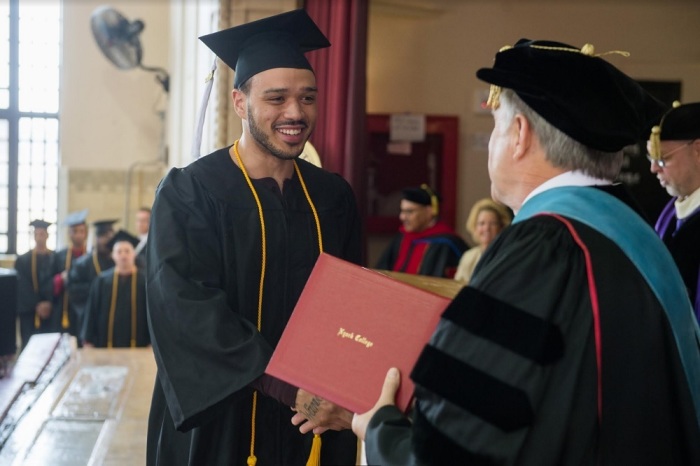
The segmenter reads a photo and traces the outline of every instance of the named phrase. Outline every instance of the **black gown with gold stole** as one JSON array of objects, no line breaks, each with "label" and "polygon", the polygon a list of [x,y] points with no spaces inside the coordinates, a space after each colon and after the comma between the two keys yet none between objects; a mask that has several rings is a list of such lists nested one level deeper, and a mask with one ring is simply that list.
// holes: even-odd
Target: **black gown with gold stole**
[{"label": "black gown with gold stole", "polygon": [[[54,298],[54,313],[60,314],[61,331],[67,331],[73,336],[77,337],[80,331],[80,318],[75,305],[68,289],[67,279],[61,290]],[[75,265],[78,259],[85,255],[83,251],[75,250],[71,247],[67,247],[56,252],[54,263],[54,275],[62,273],[64,270],[69,272]],[[80,251],[79,255],[75,254]],[[56,277],[53,281],[56,282]]]},{"label": "black gown with gold stole", "polygon": [[144,347],[151,343],[147,324],[145,275],[138,268],[134,273],[127,275],[115,274],[115,267],[101,273],[92,283],[85,310],[81,335],[81,341],[90,343],[97,347],[107,348],[112,347]]},{"label": "black gown with gold stole", "polygon": [[54,312],[46,319],[40,319],[36,314],[35,307],[41,301],[53,302],[53,287],[54,251],[49,251],[45,254],[35,254],[34,249],[30,251],[17,257],[14,268],[17,272],[17,312],[20,322],[20,330],[22,341],[22,347],[26,346],[28,339],[35,333],[42,333],[59,331],[60,325],[60,316],[56,316]]},{"label": "black gown with gold stole", "polygon": [[92,282],[101,273],[115,266],[113,259],[108,255],[98,255],[94,249],[90,254],[86,254],[75,260],[74,264],[71,268],[69,273],[68,292],[70,293],[71,301],[81,329],[86,304]]},{"label": "black gown with gold stole", "polygon": [[[148,244],[148,309],[151,334],[158,372],[149,421],[148,464],[170,465],[189,464],[225,465],[246,464],[251,442],[252,382],[262,375],[319,254],[317,224],[297,173],[285,182],[282,192],[272,178],[252,180],[262,209],[265,226],[266,256],[261,331],[257,329],[258,301],[262,263],[262,236],[258,206],[241,170],[231,160],[227,147],[205,156],[184,169],[173,169],[159,186],[153,209]],[[355,199],[350,186],[338,175],[330,174],[302,160],[296,161],[319,217],[324,251],[358,264],[360,257],[360,225]],[[312,434],[302,435],[291,423],[292,410],[275,399],[264,395],[256,397],[255,450],[259,465],[305,464],[311,450]],[[322,464],[355,464],[356,439],[351,431],[323,433]]]}]

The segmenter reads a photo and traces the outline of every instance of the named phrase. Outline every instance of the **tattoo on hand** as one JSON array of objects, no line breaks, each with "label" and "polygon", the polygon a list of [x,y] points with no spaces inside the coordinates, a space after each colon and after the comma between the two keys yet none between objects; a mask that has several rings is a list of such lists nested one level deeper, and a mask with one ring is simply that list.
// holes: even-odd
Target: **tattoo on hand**
[{"label": "tattoo on hand", "polygon": [[306,414],[307,418],[311,418],[315,417],[319,410],[322,399],[318,397],[314,397],[309,404],[305,403],[303,408],[306,410]]}]

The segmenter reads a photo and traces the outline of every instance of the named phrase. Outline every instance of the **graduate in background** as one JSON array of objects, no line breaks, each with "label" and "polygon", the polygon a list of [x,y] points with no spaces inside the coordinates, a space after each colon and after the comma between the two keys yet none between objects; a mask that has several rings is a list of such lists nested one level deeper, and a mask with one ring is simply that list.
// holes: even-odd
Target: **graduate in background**
[{"label": "graduate in background", "polygon": [[95,240],[91,253],[82,256],[76,260],[68,275],[69,282],[68,288],[78,321],[77,326],[78,332],[82,327],[82,322],[90,288],[92,282],[99,274],[108,269],[114,267],[111,250],[108,244],[114,235],[114,231],[113,224],[118,220],[101,220],[93,222]]},{"label": "graduate in background", "polygon": [[21,255],[16,259],[15,266],[17,273],[17,311],[20,322],[20,331],[22,348],[26,347],[29,339],[34,333],[60,332],[60,322],[53,310],[53,288],[54,252],[47,248],[48,228],[52,223],[41,220],[34,220],[30,224],[33,228],[35,247],[26,253]]},{"label": "graduate in background", "polygon": [[78,325],[79,319],[75,306],[68,290],[69,274],[79,258],[87,252],[87,244],[88,228],[86,222],[88,210],[86,209],[68,214],[63,222],[68,228],[69,246],[57,251],[54,263],[54,275],[53,279],[54,293],[54,307],[53,312],[60,315],[60,330],[78,338],[80,329]]},{"label": "graduate in background", "polygon": [[135,248],[140,240],[123,230],[119,230],[106,245],[111,249],[115,266],[103,272],[92,282],[85,310],[81,339],[84,347],[110,348],[115,347],[143,347],[151,344],[147,324],[145,274],[135,266]]}]

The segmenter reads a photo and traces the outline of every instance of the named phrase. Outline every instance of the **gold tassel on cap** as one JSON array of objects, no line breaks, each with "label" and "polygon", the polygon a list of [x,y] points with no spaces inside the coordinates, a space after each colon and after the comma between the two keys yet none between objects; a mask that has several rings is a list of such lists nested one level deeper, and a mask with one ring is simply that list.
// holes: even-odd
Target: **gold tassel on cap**
[{"label": "gold tassel on cap", "polygon": [[320,466],[321,442],[321,438],[319,434],[315,434],[312,442],[312,446],[309,458],[305,466]]},{"label": "gold tassel on cap", "polygon": [[660,134],[661,130],[660,126],[654,126],[651,131],[649,149],[649,154],[652,159],[657,161],[661,158],[660,139]]},{"label": "gold tassel on cap", "polygon": [[430,187],[426,184],[421,184],[420,188],[427,192],[429,194],[431,202],[431,206],[433,210],[433,215],[437,216],[439,212],[439,204],[437,196]]},{"label": "gold tassel on cap", "polygon": [[[665,118],[665,114],[661,120],[660,124],[652,128],[649,140],[649,155],[652,159],[657,161],[661,159],[661,128]],[[681,102],[677,100],[672,103],[672,107],[675,108],[679,107],[681,104]]]},{"label": "gold tassel on cap", "polygon": [[487,107],[495,110],[499,108],[500,104],[499,100],[502,87],[491,84],[489,94],[486,104]]}]

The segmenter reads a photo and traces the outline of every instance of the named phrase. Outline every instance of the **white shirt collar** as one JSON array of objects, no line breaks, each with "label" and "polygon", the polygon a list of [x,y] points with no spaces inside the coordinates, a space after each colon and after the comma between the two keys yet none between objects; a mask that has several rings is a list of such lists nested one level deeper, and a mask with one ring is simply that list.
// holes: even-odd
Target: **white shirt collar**
[{"label": "white shirt collar", "polygon": [[523,205],[531,198],[538,194],[557,187],[570,186],[585,186],[608,185],[612,185],[612,181],[593,177],[577,170],[575,171],[568,171],[549,179],[530,192],[523,202]]},{"label": "white shirt collar", "polygon": [[682,200],[676,199],[675,203],[676,215],[677,219],[683,219],[691,215],[697,209],[700,207],[700,187],[688,196]]}]

